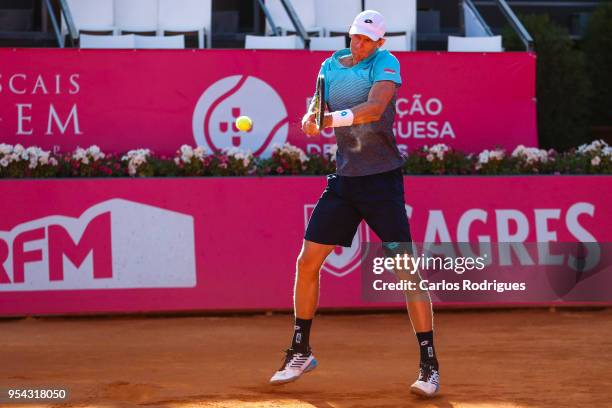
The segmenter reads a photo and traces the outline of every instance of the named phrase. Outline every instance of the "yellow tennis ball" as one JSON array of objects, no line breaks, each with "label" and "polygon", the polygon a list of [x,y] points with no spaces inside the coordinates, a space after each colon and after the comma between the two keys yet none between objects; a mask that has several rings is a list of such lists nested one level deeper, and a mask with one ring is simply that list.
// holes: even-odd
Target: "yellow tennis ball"
[{"label": "yellow tennis ball", "polygon": [[239,130],[247,132],[251,130],[253,125],[252,119],[247,116],[241,116],[236,119],[236,126]]}]

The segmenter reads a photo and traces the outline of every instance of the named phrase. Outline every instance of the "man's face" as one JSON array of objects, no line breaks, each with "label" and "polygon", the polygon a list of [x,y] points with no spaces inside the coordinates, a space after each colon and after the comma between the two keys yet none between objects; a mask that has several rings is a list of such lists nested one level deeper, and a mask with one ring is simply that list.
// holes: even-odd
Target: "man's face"
[{"label": "man's face", "polygon": [[350,35],[350,39],[351,37],[350,48],[351,54],[358,59],[361,60],[366,58],[376,51],[377,48],[383,45],[384,41],[382,38],[377,41],[375,41],[364,35],[358,34],[354,34]]}]

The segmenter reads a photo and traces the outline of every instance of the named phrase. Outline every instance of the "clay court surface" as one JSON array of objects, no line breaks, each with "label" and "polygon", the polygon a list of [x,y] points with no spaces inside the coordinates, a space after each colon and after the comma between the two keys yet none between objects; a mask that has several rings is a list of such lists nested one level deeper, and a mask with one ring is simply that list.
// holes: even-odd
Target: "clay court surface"
[{"label": "clay court surface", "polygon": [[398,313],[358,315],[321,315],[315,319],[311,341],[321,366],[297,382],[282,386],[269,386],[266,381],[281,362],[281,352],[289,340],[292,328],[290,315],[223,317],[146,317],[0,320],[0,384],[23,388],[52,385],[67,387],[71,393],[70,402],[62,406],[85,407],[320,407],[407,407],[472,408],[495,407],[612,407],[612,309],[592,311],[572,311],[524,310],[485,312],[440,312],[437,316],[437,349],[441,360],[442,392],[438,398],[426,401],[409,395],[408,388],[417,373],[418,350],[406,316]]}]

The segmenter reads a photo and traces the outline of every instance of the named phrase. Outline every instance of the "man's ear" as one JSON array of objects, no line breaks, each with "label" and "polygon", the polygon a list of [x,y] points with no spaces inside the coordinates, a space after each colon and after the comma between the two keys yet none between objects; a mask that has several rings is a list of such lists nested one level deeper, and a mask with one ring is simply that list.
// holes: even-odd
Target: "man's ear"
[{"label": "man's ear", "polygon": [[377,42],[377,47],[379,48],[383,46],[386,40],[384,39],[386,38],[380,38]]}]

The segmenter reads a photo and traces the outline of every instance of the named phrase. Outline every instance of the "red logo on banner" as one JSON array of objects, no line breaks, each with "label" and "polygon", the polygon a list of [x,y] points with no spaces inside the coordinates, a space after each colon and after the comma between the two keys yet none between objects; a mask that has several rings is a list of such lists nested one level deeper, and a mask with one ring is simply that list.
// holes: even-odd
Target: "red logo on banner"
[{"label": "red logo on banner", "polygon": [[[194,138],[197,145],[205,147],[211,151],[221,150],[233,147],[248,150],[255,155],[271,155],[272,149],[275,144],[281,145],[286,142],[288,134],[288,117],[286,108],[279,94],[267,83],[257,77],[236,75],[221,79],[206,89],[198,101],[193,116],[193,126]],[[241,131],[235,127],[234,122],[239,115],[249,116],[253,121],[253,128],[247,132]]]}]

